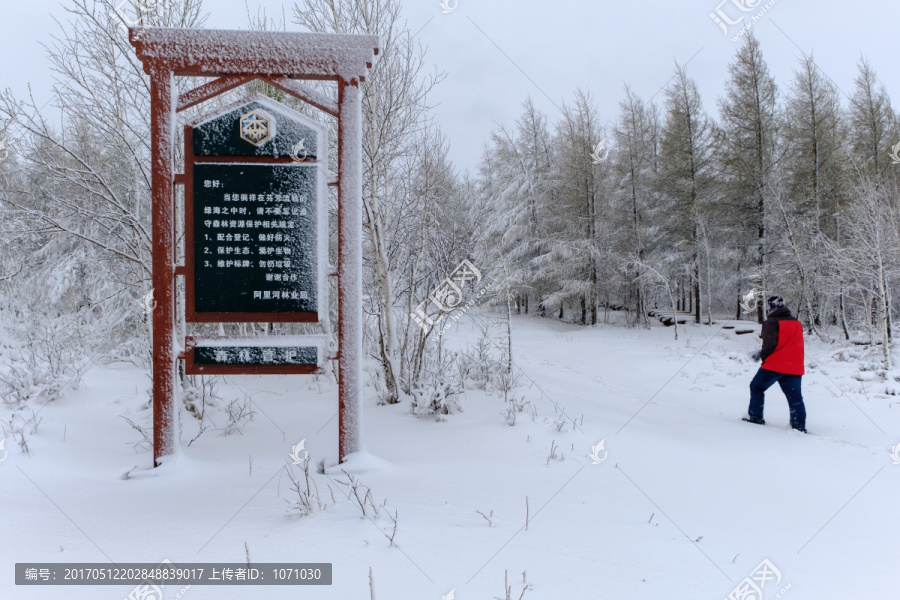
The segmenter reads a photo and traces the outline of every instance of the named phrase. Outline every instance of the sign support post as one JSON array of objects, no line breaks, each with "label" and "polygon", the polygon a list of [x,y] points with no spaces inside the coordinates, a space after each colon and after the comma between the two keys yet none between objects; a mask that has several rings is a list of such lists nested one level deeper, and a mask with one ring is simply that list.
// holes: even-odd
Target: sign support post
[{"label": "sign support post", "polygon": [[174,453],[177,446],[176,369],[175,344],[175,318],[174,178],[173,174],[175,125],[174,120],[174,75],[170,70],[159,67],[150,70],[152,175],[152,205],[151,209],[153,245],[152,266],[153,296],[156,306],[152,313],[153,428],[154,466],[159,466],[160,457]]},{"label": "sign support post", "polygon": [[362,337],[362,214],[361,95],[358,81],[346,81],[342,79],[338,83],[338,100],[340,115],[338,135],[338,186],[339,198],[338,221],[338,275],[339,279],[338,298],[340,319],[338,324],[339,352],[339,449],[341,458],[361,450],[362,391],[361,384]]}]

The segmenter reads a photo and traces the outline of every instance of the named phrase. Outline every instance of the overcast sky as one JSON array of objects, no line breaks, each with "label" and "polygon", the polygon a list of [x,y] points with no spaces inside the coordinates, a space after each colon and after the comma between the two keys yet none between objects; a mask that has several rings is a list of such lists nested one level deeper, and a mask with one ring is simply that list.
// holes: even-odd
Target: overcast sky
[{"label": "overcast sky", "polygon": [[[438,0],[403,0],[409,27],[428,48],[428,61],[448,76],[433,94],[437,119],[452,144],[451,158],[461,170],[475,168],[488,133],[500,123],[513,123],[526,96],[532,96],[537,106],[553,119],[579,86],[591,92],[605,122],[614,122],[625,82],[641,97],[663,99],[660,91],[672,76],[674,62],[689,63],[688,73],[697,80],[707,108],[713,114],[727,74],[727,68],[741,42],[732,42],[741,25],[730,26],[727,36],[709,15],[718,9],[733,22],[743,15],[745,24],[772,0],[695,0],[648,0],[611,2],[607,0],[482,0],[444,0],[454,9],[445,14]],[[873,0],[862,5],[839,0],[776,0],[753,27],[782,92],[786,91],[801,53],[813,54],[817,64],[845,93],[851,94],[859,56],[867,56],[898,107],[900,103],[900,69],[896,69],[900,4],[894,1]],[[29,83],[41,104],[48,99],[52,80],[41,44],[59,30],[53,19],[66,20],[65,0],[3,0],[4,19],[0,23],[0,85],[24,94]],[[245,0],[205,0],[209,27],[239,29],[247,27]],[[293,3],[276,0],[247,0],[253,13],[261,5],[272,15],[290,14]],[[744,13],[736,5],[742,3],[756,8]]]}]

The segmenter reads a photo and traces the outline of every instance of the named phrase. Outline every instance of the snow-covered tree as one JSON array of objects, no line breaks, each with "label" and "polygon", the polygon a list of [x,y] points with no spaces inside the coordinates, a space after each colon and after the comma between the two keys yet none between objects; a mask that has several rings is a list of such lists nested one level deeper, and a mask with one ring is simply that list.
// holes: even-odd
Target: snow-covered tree
[{"label": "snow-covered tree", "polygon": [[626,85],[625,97],[620,103],[620,112],[615,130],[615,153],[612,157],[612,166],[615,178],[616,204],[615,210],[621,230],[619,252],[625,259],[624,273],[626,280],[625,304],[634,312],[634,322],[649,326],[647,318],[647,301],[644,281],[639,272],[627,266],[642,263],[649,249],[653,250],[659,227],[655,226],[658,218],[658,202],[654,188],[658,172],[659,128],[659,112],[657,107],[642,100]]},{"label": "snow-covered tree", "polygon": [[[729,66],[730,79],[727,83],[725,96],[719,100],[720,123],[719,158],[728,189],[726,196],[731,222],[727,224],[734,231],[735,241],[748,249],[748,256],[740,262],[738,271],[743,272],[745,259],[750,264],[750,273],[744,278],[762,292],[769,290],[768,256],[770,251],[767,228],[770,196],[770,177],[777,161],[777,87],[764,60],[759,42],[751,33],[746,37],[734,60]],[[762,303],[757,308],[757,320],[762,323],[764,316]]]},{"label": "snow-covered tree", "polygon": [[883,85],[878,82],[877,75],[867,60],[861,59],[858,67],[859,71],[855,83],[855,89],[848,108],[849,118],[849,143],[855,165],[861,176],[877,180],[889,174],[887,169],[891,164],[889,153],[892,146],[900,141],[898,131],[897,115],[892,109],[890,100]]},{"label": "snow-covered tree", "polygon": [[789,246],[796,279],[797,304],[804,309],[801,315],[809,328],[821,326],[826,308],[826,283],[832,271],[827,263],[822,261],[824,236],[835,239],[839,236],[838,215],[848,198],[849,167],[846,150],[846,128],[841,119],[841,107],[837,89],[819,70],[810,56],[801,62],[787,96],[782,128],[784,139],[784,195],[778,201],[776,228],[783,228]]},{"label": "snow-covered tree", "polygon": [[493,132],[486,150],[482,167],[483,201],[488,213],[483,232],[487,254],[487,263],[501,269],[504,286],[514,291],[514,298],[518,310],[527,313],[534,299],[541,297],[542,287],[536,276],[535,259],[542,254],[544,234],[544,216],[554,208],[556,192],[553,182],[554,157],[552,136],[549,130],[546,116],[539,112],[529,97],[525,102],[513,132],[504,127]]},{"label": "snow-covered tree", "polygon": [[612,253],[611,221],[608,217],[610,200],[608,180],[610,172],[607,161],[596,161],[592,156],[598,143],[605,138],[597,110],[589,94],[583,91],[577,91],[572,105],[565,105],[554,139],[557,153],[557,174],[558,182],[555,209],[546,213],[548,231],[543,254],[536,259],[539,278],[555,282],[557,288],[544,299],[545,305],[559,307],[561,313],[566,305],[575,305],[581,324],[596,324],[598,303],[602,294],[608,303],[613,291],[610,286],[618,269]]},{"label": "snow-covered tree", "polygon": [[711,201],[712,175],[712,127],[704,111],[700,95],[695,82],[688,77],[683,67],[676,67],[676,73],[666,91],[665,120],[661,135],[658,181],[657,186],[665,202],[667,217],[665,228],[667,240],[672,250],[684,256],[680,261],[686,270],[695,322],[699,323],[701,319],[701,271],[700,267],[701,245],[701,232],[700,219]]}]

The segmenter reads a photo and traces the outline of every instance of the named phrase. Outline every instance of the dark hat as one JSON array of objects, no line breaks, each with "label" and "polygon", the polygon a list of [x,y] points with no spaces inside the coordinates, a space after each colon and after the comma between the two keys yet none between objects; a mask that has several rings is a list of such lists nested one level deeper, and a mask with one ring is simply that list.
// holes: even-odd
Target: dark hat
[{"label": "dark hat", "polygon": [[784,307],[785,305],[784,299],[781,296],[775,295],[768,297],[767,304],[770,311],[780,307]]}]

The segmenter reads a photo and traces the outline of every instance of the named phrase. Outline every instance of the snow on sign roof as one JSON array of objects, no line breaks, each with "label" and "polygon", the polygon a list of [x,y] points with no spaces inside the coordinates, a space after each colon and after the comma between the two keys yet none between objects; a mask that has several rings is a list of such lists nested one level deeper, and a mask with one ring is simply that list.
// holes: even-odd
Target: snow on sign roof
[{"label": "snow on sign roof", "polygon": [[148,73],[153,65],[171,70],[176,75],[205,76],[217,76],[233,74],[271,74],[300,79],[339,79],[350,80],[365,76],[379,50],[379,36],[365,35],[302,33],[144,27],[129,29],[130,40]]}]

